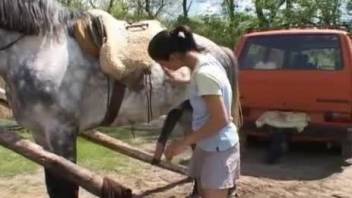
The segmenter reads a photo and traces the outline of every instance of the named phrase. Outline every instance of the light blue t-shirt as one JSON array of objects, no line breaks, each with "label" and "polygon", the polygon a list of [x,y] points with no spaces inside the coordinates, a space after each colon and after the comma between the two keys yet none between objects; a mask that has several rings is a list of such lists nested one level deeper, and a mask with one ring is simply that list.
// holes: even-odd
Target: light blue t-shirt
[{"label": "light blue t-shirt", "polygon": [[[201,96],[208,95],[218,95],[222,97],[229,115],[231,115],[232,95],[232,89],[225,70],[221,64],[212,56],[209,54],[202,54],[200,56],[198,64],[196,65],[192,75],[192,79],[189,88],[189,98],[193,109],[192,122],[192,128],[195,132],[204,125],[210,117],[210,115],[208,111],[204,100]],[[228,149],[235,145],[239,140],[237,132],[237,128],[231,121],[230,123],[213,136],[202,140],[196,143],[200,148],[207,151],[223,151]]]}]

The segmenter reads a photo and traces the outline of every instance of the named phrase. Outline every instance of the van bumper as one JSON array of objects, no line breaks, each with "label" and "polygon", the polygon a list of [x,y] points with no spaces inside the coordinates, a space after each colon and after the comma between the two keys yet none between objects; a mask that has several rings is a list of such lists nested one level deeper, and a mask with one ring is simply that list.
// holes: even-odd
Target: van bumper
[{"label": "van bumper", "polygon": [[[302,132],[298,132],[296,129],[290,128],[283,128],[280,132],[288,133],[290,142],[329,142],[340,143],[346,136],[346,131],[352,131],[352,127],[325,126],[317,124],[309,124]],[[265,139],[269,138],[273,131],[276,131],[273,127],[265,126],[258,128],[256,126],[253,122],[245,122],[241,129],[245,136],[254,136],[260,138]]]}]

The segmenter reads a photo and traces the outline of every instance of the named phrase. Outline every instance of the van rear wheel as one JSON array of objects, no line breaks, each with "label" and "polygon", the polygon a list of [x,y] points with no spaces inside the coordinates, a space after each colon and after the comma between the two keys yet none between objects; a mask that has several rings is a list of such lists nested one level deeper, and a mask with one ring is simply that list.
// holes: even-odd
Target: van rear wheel
[{"label": "van rear wheel", "polygon": [[342,149],[342,156],[345,163],[352,165],[352,131],[346,131],[345,136],[342,140],[342,145],[341,143]]}]

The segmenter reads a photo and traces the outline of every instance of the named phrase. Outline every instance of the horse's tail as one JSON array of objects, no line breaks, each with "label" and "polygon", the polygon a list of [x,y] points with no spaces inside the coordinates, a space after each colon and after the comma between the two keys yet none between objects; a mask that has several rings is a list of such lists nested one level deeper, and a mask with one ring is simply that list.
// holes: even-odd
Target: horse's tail
[{"label": "horse's tail", "polygon": [[242,112],[240,100],[240,94],[239,87],[238,74],[239,72],[237,59],[234,53],[231,49],[226,47],[222,47],[223,52],[224,52],[229,59],[228,65],[224,68],[227,70],[227,74],[231,84],[233,95],[232,115],[234,120],[234,122],[239,129],[242,126],[243,122]]}]

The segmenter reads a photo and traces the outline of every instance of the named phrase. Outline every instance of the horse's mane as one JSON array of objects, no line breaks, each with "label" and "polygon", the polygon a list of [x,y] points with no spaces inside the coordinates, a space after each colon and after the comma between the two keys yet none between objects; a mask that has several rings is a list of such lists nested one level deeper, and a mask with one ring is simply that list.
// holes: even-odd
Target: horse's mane
[{"label": "horse's mane", "polygon": [[54,0],[0,0],[0,28],[6,30],[13,31],[21,33],[28,35],[36,35],[40,34],[53,33],[57,32],[60,28],[70,26],[79,17],[83,15],[82,12],[70,10],[62,6]]}]

